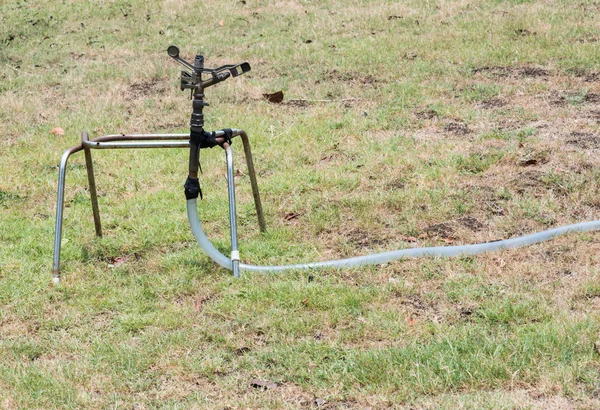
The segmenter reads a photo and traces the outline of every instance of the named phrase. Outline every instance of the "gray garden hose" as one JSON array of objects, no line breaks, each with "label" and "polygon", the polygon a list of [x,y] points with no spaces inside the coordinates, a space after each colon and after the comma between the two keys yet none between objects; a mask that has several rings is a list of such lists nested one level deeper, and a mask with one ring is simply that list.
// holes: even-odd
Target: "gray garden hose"
[{"label": "gray garden hose", "polygon": [[[287,265],[273,266],[259,266],[240,263],[240,270],[245,271],[253,271],[266,273],[290,270],[299,270],[323,268],[335,268],[339,269],[374,264],[381,264],[404,258],[466,256],[506,249],[512,249],[547,241],[564,234],[575,232],[583,232],[600,230],[600,221],[590,221],[558,227],[544,231],[506,240],[478,244],[404,249],[338,260]],[[193,233],[202,250],[215,262],[226,269],[232,270],[232,263],[231,259],[219,252],[213,245],[204,233],[198,215],[196,199],[189,199],[187,203],[188,220]]]}]

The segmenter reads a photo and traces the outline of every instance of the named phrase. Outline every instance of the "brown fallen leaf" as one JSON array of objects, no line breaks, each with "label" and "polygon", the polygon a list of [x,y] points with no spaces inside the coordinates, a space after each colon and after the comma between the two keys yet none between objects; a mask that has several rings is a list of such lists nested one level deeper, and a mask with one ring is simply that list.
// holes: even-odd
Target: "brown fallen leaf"
[{"label": "brown fallen leaf", "polygon": [[219,23],[220,26],[224,26],[224,20],[220,20]]},{"label": "brown fallen leaf", "polygon": [[65,133],[63,128],[59,127],[55,127],[49,132],[54,135],[63,136]]},{"label": "brown fallen leaf", "polygon": [[283,101],[284,97],[283,91],[278,91],[274,93],[267,93],[263,94],[263,97],[268,101],[272,103],[280,103]]}]

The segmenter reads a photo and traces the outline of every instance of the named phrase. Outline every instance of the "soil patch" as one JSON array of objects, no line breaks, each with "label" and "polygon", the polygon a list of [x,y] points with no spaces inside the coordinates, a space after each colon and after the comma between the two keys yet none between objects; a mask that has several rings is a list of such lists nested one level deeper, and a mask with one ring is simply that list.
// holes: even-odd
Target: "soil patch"
[{"label": "soil patch", "polygon": [[478,203],[484,210],[489,212],[495,215],[504,215],[504,210],[503,205],[505,200],[495,187],[488,186],[485,185],[481,186],[471,186],[466,188],[468,193],[474,197],[478,198]]},{"label": "soil patch", "polygon": [[549,75],[549,71],[543,68],[537,67],[526,66],[522,67],[502,66],[486,66],[473,69],[474,74],[480,73],[489,75],[493,77],[526,77],[537,78],[546,77]]},{"label": "soil patch", "polygon": [[550,96],[549,104],[554,106],[561,107],[562,107],[568,104],[567,98],[565,96],[555,92],[553,92]]},{"label": "soil patch", "polygon": [[134,99],[140,96],[155,96],[166,91],[167,91],[167,85],[162,79],[154,78],[147,81],[143,82],[134,83],[129,86],[129,99]]},{"label": "soil patch", "polygon": [[386,184],[385,187],[386,190],[398,190],[403,189],[406,187],[407,181],[403,178],[398,178]]},{"label": "soil patch", "polygon": [[425,110],[421,111],[417,111],[413,114],[419,119],[433,119],[438,117],[438,113],[436,111],[432,110]]},{"label": "soil patch", "polygon": [[452,134],[462,136],[468,134],[472,132],[468,126],[466,124],[458,122],[451,122],[443,126],[445,131],[446,131]]},{"label": "soil patch", "polygon": [[589,93],[584,96],[579,95],[581,94],[570,92],[562,92],[564,93],[553,92],[550,97],[550,104],[556,106],[561,107],[567,105],[568,103],[577,104],[596,104],[600,103],[600,94],[594,93]]},{"label": "soil patch", "polygon": [[516,177],[510,183],[515,187],[517,192],[520,194],[524,193],[525,191],[529,191],[533,188],[541,188],[545,186],[544,182],[542,180],[543,173],[533,169],[518,173]]},{"label": "soil patch", "polygon": [[587,93],[584,98],[584,102],[589,103],[600,103],[600,94],[592,93]]},{"label": "soil patch", "polygon": [[583,149],[596,149],[600,148],[600,136],[592,133],[582,132],[572,132],[569,137],[566,141],[567,144]]},{"label": "soil patch", "polygon": [[546,163],[549,161],[549,152],[545,151],[532,151],[525,154],[519,158],[515,162],[517,166],[524,167],[536,165]]},{"label": "soil patch", "polygon": [[345,235],[350,243],[355,246],[360,247],[364,247],[368,248],[375,247],[383,245],[388,242],[385,238],[381,237],[382,236],[373,235],[368,231],[361,229],[353,229]]},{"label": "soil patch", "polygon": [[600,110],[592,110],[591,112],[590,110],[588,117],[592,119],[596,119],[598,123],[599,121],[600,123]]},{"label": "soil patch", "polygon": [[491,98],[493,99],[486,100],[482,102],[481,101],[480,107],[486,109],[490,109],[503,107],[507,104],[504,100],[496,98]]},{"label": "soil patch", "polygon": [[382,80],[373,76],[368,74],[364,74],[352,71],[346,72],[342,72],[335,69],[325,74],[325,76],[321,79],[316,81],[315,83],[318,84],[322,82],[334,81],[338,81],[366,85],[371,85],[377,83],[382,82]]},{"label": "soil patch", "polygon": [[430,307],[427,303],[425,303],[421,297],[417,295],[410,295],[403,299],[401,304],[411,307],[414,314],[421,315],[425,314]]},{"label": "soil patch", "polygon": [[600,78],[600,73],[596,72],[591,72],[585,69],[579,68],[573,67],[575,68],[568,69],[567,72],[568,73],[578,78],[583,80],[585,82],[595,82],[599,80]]},{"label": "soil patch", "polygon": [[428,234],[434,236],[447,237],[451,237],[454,233],[454,228],[450,224],[446,223],[440,223],[438,224],[431,225],[423,230]]},{"label": "soil patch", "polygon": [[482,229],[484,225],[478,220],[475,217],[471,216],[465,216],[467,217],[462,217],[456,220],[460,223],[460,224],[474,231],[478,231]]}]

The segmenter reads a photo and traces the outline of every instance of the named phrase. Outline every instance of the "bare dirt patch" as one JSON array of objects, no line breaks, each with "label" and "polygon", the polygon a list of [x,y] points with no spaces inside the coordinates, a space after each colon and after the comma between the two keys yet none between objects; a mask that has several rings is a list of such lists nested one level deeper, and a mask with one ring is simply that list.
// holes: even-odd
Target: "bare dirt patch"
[{"label": "bare dirt patch", "polygon": [[419,119],[425,120],[429,120],[434,119],[438,117],[438,113],[436,111],[432,110],[421,110],[423,111],[418,111],[414,112],[414,115]]},{"label": "bare dirt patch", "polygon": [[588,114],[588,118],[594,119],[598,122],[600,122],[600,110],[591,110]]},{"label": "bare dirt patch", "polygon": [[389,241],[382,237],[380,231],[374,234],[369,231],[358,228],[352,230],[345,235],[348,240],[348,242],[355,246],[360,247],[364,247],[368,248],[377,247],[384,245]]},{"label": "bare dirt patch", "polygon": [[525,192],[533,192],[543,188],[544,184],[542,180],[543,173],[540,170],[530,169],[525,171],[517,173],[516,177],[511,181],[511,185],[516,189],[517,193],[521,194]]},{"label": "bare dirt patch", "polygon": [[569,137],[565,142],[569,145],[582,149],[587,150],[596,149],[600,148],[600,137],[599,135],[587,132],[572,132]]},{"label": "bare dirt patch", "polygon": [[407,184],[407,183],[406,179],[401,177],[394,180],[393,180],[385,185],[385,189],[388,190],[400,190],[405,188]]},{"label": "bare dirt patch", "polygon": [[563,107],[569,104],[567,98],[563,95],[557,92],[552,92],[550,95],[549,100],[549,104],[556,107]]},{"label": "bare dirt patch", "polygon": [[480,103],[480,107],[484,109],[491,109],[504,107],[507,103],[503,100],[498,98],[491,98]]},{"label": "bare dirt patch", "polygon": [[482,229],[484,225],[477,219],[475,217],[471,216],[464,216],[466,217],[462,217],[457,220],[460,224],[474,231],[478,231]]},{"label": "bare dirt patch", "polygon": [[521,167],[525,167],[547,163],[550,155],[548,151],[544,150],[534,151],[526,152],[522,155],[516,159],[515,164]]},{"label": "bare dirt patch", "polygon": [[473,69],[473,74],[481,74],[493,77],[524,77],[541,78],[549,76],[549,70],[539,67],[525,66],[521,67],[503,66],[485,66]]},{"label": "bare dirt patch", "polygon": [[[504,208],[506,200],[505,194],[502,193],[499,188],[487,185],[469,185],[463,188],[468,194],[470,196],[477,198],[478,206],[482,211],[488,212],[494,215],[503,215],[505,211]],[[503,186],[507,185],[503,180],[502,182]]]},{"label": "bare dirt patch", "polygon": [[402,300],[402,304],[410,308],[412,314],[414,314],[418,316],[422,316],[426,314],[428,310],[430,310],[432,306],[424,301],[419,295],[409,295]]},{"label": "bare dirt patch", "polygon": [[324,81],[326,82],[331,81],[338,81],[366,85],[372,85],[383,81],[380,79],[368,74],[363,74],[358,72],[352,71],[344,72],[334,69],[325,74],[324,78],[316,81],[316,85]]},{"label": "bare dirt patch", "polygon": [[455,230],[450,223],[439,223],[437,224],[431,225],[425,228],[423,231],[432,236],[438,236],[446,238],[454,236]]},{"label": "bare dirt patch", "polygon": [[443,129],[447,132],[459,136],[463,136],[471,133],[472,132],[470,128],[465,124],[460,122],[451,122],[449,123],[444,125]]},{"label": "bare dirt patch", "polygon": [[554,91],[550,95],[549,100],[550,104],[558,107],[562,107],[566,106],[570,104],[576,105],[583,104],[596,104],[600,103],[600,94],[594,93],[588,93],[584,95],[578,92],[565,91],[561,92]]},{"label": "bare dirt patch", "polygon": [[589,93],[585,95],[583,100],[587,103],[600,103],[600,94],[593,93]]},{"label": "bare dirt patch", "polygon": [[585,82],[595,82],[599,80],[600,78],[600,73],[594,71],[590,71],[586,69],[580,68],[572,68],[567,70],[567,74],[568,73],[579,79],[583,80]]},{"label": "bare dirt patch", "polygon": [[141,96],[143,97],[156,96],[168,90],[166,80],[154,78],[147,81],[134,83],[129,86],[127,99],[135,99]]}]

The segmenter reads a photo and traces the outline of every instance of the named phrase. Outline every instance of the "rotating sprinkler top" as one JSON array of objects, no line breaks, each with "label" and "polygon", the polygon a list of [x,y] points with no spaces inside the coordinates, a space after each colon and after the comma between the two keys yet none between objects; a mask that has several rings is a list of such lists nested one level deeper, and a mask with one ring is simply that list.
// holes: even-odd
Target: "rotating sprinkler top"
[{"label": "rotating sprinkler top", "polygon": [[[230,144],[232,136],[232,129],[224,129],[225,134],[224,138],[217,138],[215,132],[208,132],[204,130],[204,107],[209,106],[204,100],[204,89],[223,81],[230,77],[236,77],[251,70],[250,64],[246,62],[235,65],[224,65],[214,69],[204,68],[204,56],[200,54],[196,55],[193,65],[180,57],[179,48],[173,44],[167,48],[168,55],[187,69],[181,71],[180,80],[180,87],[182,91],[188,89],[190,90],[192,102],[192,112],[190,120],[190,142],[189,173],[184,188],[186,199],[192,199],[202,195],[197,171],[202,169],[199,160],[199,149],[211,148],[217,145]],[[209,77],[203,80],[203,74]]]}]

